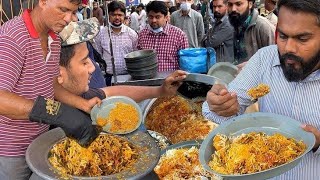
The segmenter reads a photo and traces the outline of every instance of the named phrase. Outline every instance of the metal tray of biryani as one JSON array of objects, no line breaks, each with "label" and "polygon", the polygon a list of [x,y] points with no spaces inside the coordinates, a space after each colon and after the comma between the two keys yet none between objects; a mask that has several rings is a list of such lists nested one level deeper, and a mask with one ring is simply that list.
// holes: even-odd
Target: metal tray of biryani
[{"label": "metal tray of biryani", "polygon": [[[205,98],[198,97],[193,99],[188,99],[178,95],[167,97],[155,98],[148,102],[146,107],[143,112],[143,119],[142,124],[146,129],[154,131],[160,134],[170,141],[173,145],[174,144],[185,141],[200,139],[202,139],[206,136],[205,131],[208,133],[218,125],[204,118],[201,114],[202,104]],[[157,108],[161,107],[164,102],[165,106],[155,111],[159,112],[164,111],[157,116],[153,117],[149,117],[149,113],[153,113]],[[186,103],[192,108],[186,111],[181,104],[185,104]],[[153,123],[162,124],[156,128],[149,126]],[[190,124],[193,120],[199,124],[195,127],[194,125]],[[166,103],[166,101],[173,102],[174,104],[178,100],[178,104],[174,105],[170,103]],[[181,120],[174,121],[175,118],[180,118]],[[182,117],[184,113],[187,116]],[[172,121],[177,122],[177,123],[170,122]],[[179,127],[175,128],[178,124]],[[170,110],[166,109],[169,108]],[[169,129],[165,128],[168,127]]]},{"label": "metal tray of biryani", "polygon": [[[202,140],[192,140],[190,141],[186,141],[172,145],[171,145],[166,148],[162,150],[160,154],[163,155],[169,150],[173,149],[188,148],[195,147],[199,149],[200,149],[201,143],[204,141]],[[142,179],[145,180],[157,180],[159,179],[157,175],[153,170],[151,173],[146,176],[146,177]]]},{"label": "metal tray of biryani", "polygon": [[[139,158],[134,167],[129,170],[122,171],[122,172],[106,176],[94,177],[82,177],[72,176],[72,179],[92,180],[95,179],[131,179],[129,180],[139,179],[150,173],[157,164],[160,157],[160,150],[155,142],[152,137],[145,133],[140,131],[136,131],[134,132],[122,137],[126,137],[128,140],[130,142],[137,146],[142,147],[139,153]],[[56,128],[45,133],[41,135],[32,142],[29,146],[26,153],[26,160],[28,165],[32,171],[42,178],[50,180],[59,178],[59,176],[51,165],[48,160],[49,151],[56,143],[61,141],[62,139],[66,138],[64,131],[60,128]]]}]

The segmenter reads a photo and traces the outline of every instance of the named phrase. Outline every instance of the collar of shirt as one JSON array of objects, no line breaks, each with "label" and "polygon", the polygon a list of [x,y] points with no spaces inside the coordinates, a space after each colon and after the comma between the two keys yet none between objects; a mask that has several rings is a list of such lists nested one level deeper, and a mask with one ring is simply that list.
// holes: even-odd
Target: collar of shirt
[{"label": "collar of shirt", "polygon": [[[182,14],[182,10],[180,8],[179,13],[180,17],[185,15]],[[191,17],[191,13],[192,9],[190,9],[187,15],[190,17]]]},{"label": "collar of shirt", "polygon": [[[23,15],[22,16],[27,28],[29,33],[30,33],[31,38],[35,38],[33,39],[39,38],[39,35],[35,28],[31,18],[31,11],[30,9],[26,9],[23,13]],[[57,36],[52,30],[49,30],[48,34],[49,34],[52,39],[56,40]]]}]

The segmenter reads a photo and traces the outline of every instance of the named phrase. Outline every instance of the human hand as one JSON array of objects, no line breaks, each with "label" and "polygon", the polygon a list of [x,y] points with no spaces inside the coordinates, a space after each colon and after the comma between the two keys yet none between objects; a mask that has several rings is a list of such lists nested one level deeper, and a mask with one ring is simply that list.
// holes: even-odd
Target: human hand
[{"label": "human hand", "polygon": [[207,98],[206,99],[209,106],[209,109],[217,114],[217,115],[227,117],[237,114],[240,108],[239,105],[236,94],[228,92],[228,91],[224,85],[219,84],[215,84],[207,94]]},{"label": "human hand", "polygon": [[82,110],[89,114],[90,114],[91,111],[93,107],[94,107],[97,103],[99,108],[102,102],[101,99],[97,98],[99,97],[95,97],[87,100],[85,100],[83,101]]},{"label": "human hand", "polygon": [[316,139],[315,146],[314,144],[313,150],[315,151],[319,148],[320,142],[320,131],[318,129],[311,125],[306,124],[302,124],[301,126],[305,131],[313,133]]},{"label": "human hand", "polygon": [[180,70],[178,70],[168,76],[165,80],[161,87],[160,86],[160,90],[161,88],[160,93],[161,91],[160,95],[163,96],[167,96],[176,94],[177,90],[180,86],[182,84],[182,80],[186,78],[187,74],[187,72]]},{"label": "human hand", "polygon": [[46,99],[43,97],[39,96],[34,103],[34,105],[29,115],[30,121],[48,124],[56,126],[62,128],[67,136],[76,140],[80,145],[85,147],[90,145],[93,140],[98,136],[102,129],[93,125],[89,115],[84,112],[72,107],[57,101],[50,99]]},{"label": "human hand", "polygon": [[237,71],[238,75],[240,72],[247,63],[247,62],[247,61],[240,64],[237,65],[238,69],[238,73]]}]

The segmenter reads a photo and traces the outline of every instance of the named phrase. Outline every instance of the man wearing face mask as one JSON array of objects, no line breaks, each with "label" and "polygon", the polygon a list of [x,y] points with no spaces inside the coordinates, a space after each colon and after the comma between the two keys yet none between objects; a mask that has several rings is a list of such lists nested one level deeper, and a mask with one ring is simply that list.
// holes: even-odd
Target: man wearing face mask
[{"label": "man wearing face mask", "polygon": [[265,18],[259,15],[257,10],[253,8],[255,0],[228,0],[228,6],[229,20],[231,24],[235,29],[234,48],[235,52],[235,58],[236,64],[241,64],[238,68],[242,68],[247,60],[256,52],[261,48],[269,45],[274,44],[274,39],[275,27]]},{"label": "man wearing face mask", "polygon": [[209,29],[209,31],[204,39],[204,43],[205,47],[212,47],[214,48],[216,52],[217,62],[228,62],[233,63],[234,61],[234,51],[233,40],[234,30],[230,23],[228,19],[227,8],[228,0],[212,0],[212,7],[214,14],[214,18],[212,24],[212,28]]},{"label": "man wearing face mask", "polygon": [[[131,52],[137,50],[137,44],[138,36],[136,32],[129,27],[123,24],[126,13],[126,9],[124,4],[119,1],[113,1],[108,4],[108,9],[110,25],[112,45],[113,49],[113,53],[115,65],[115,70],[117,75],[127,74],[127,70],[126,65],[124,58],[126,54]],[[95,47],[97,51],[101,54],[102,58],[106,61],[107,67],[106,82],[107,86],[111,85],[111,81],[113,72],[111,59],[110,44],[110,40],[108,28],[106,25],[105,27],[101,29],[99,33],[95,39]]]},{"label": "man wearing face mask", "polygon": [[180,10],[176,11],[171,15],[170,19],[170,23],[175,26],[178,27],[185,32],[188,38],[189,46],[192,48],[200,47],[202,39],[204,36],[204,24],[202,16],[200,13],[192,9],[191,10],[191,6],[194,2],[194,0],[177,0],[176,3],[178,4],[176,5],[180,7]]},{"label": "man wearing face mask", "polygon": [[180,29],[167,23],[168,15],[168,9],[165,3],[161,1],[151,1],[146,7],[148,18],[148,24],[146,28],[142,30],[139,34],[138,49],[155,49],[157,53],[158,67],[158,72],[166,71],[170,71],[179,69],[178,58],[178,50],[188,48],[188,40],[184,32]]},{"label": "man wearing face mask", "polygon": [[222,123],[234,116],[243,114],[246,108],[253,103],[250,97],[246,93],[248,89],[262,83],[269,85],[271,91],[266,95],[258,99],[261,112],[267,112],[284,115],[293,118],[302,123],[301,128],[314,134],[316,142],[312,151],[308,152],[297,166],[285,173],[274,178],[278,180],[312,180],[319,179],[320,175],[320,150],[319,146],[320,142],[320,113],[319,109],[320,105],[320,93],[319,89],[320,85],[320,12],[320,0],[278,0],[278,6],[277,45],[272,45],[261,49],[250,59],[245,67],[232,82],[228,85],[228,89],[221,85],[214,85],[207,95],[207,100],[203,105],[202,112],[205,117],[218,123]]}]

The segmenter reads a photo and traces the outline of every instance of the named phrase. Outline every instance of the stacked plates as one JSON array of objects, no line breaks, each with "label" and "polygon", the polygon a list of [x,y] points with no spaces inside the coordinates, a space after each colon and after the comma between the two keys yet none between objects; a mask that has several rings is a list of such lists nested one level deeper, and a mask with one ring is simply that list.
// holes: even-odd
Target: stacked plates
[{"label": "stacked plates", "polygon": [[126,55],[124,59],[125,59],[126,64],[128,73],[130,74],[133,79],[137,79],[140,80],[145,79],[149,79],[155,77],[158,69],[157,55],[155,51],[156,50],[139,50],[130,53]]}]

